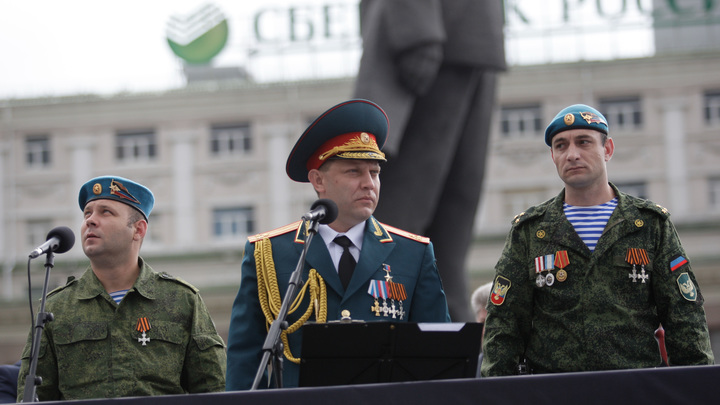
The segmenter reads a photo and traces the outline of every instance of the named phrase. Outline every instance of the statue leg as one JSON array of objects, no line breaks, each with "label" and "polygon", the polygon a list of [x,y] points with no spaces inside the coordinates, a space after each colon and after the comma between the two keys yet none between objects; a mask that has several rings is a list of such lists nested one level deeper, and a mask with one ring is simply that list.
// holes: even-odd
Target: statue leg
[{"label": "statue leg", "polygon": [[487,152],[495,94],[496,72],[477,72],[481,75],[477,89],[462,130],[460,141],[457,146],[449,175],[445,182],[438,205],[426,234],[433,242],[438,263],[447,295],[448,303],[453,321],[464,322],[475,321],[469,300],[472,289],[469,285],[466,261],[468,251],[472,243],[475,220],[482,192]]}]

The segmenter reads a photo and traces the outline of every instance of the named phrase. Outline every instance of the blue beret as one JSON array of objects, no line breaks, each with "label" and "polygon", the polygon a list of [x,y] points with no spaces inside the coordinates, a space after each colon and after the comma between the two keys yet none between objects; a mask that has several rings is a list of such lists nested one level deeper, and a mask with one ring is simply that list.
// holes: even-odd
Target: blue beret
[{"label": "blue beret", "polygon": [[147,221],[154,204],[154,195],[147,187],[128,179],[116,176],[104,176],[91,179],[84,184],[80,190],[78,200],[81,209],[83,211],[88,202],[99,199],[109,199],[118,201],[126,204],[140,211]]},{"label": "blue beret", "polygon": [[575,129],[590,129],[599,131],[607,135],[608,131],[607,121],[601,113],[592,107],[582,104],[575,104],[565,108],[558,113],[546,129],[545,134],[545,142],[550,147],[552,139],[557,133],[568,130]]},{"label": "blue beret", "polygon": [[388,118],[384,111],[376,104],[368,100],[354,99],[339,104],[331,108],[319,116],[304,132],[294,146],[288,158],[285,171],[292,180],[300,182],[308,182],[308,174],[311,169],[317,169],[330,158],[337,159],[349,159],[378,160],[385,161],[385,155],[381,151],[387,137],[388,125]]}]

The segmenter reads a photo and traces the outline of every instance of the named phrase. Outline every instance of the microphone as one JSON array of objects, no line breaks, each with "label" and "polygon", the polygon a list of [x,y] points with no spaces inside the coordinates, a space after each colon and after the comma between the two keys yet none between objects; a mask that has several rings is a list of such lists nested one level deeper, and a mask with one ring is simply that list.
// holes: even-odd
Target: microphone
[{"label": "microphone", "polygon": [[319,199],[313,203],[309,212],[302,216],[302,220],[313,221],[317,221],[321,224],[328,224],[334,222],[338,215],[338,208],[335,202],[329,199]]},{"label": "microphone", "polygon": [[66,252],[73,247],[75,240],[75,236],[73,232],[69,227],[61,226],[53,229],[48,233],[46,242],[45,242],[30,253],[29,257],[32,259],[49,252],[62,253]]}]

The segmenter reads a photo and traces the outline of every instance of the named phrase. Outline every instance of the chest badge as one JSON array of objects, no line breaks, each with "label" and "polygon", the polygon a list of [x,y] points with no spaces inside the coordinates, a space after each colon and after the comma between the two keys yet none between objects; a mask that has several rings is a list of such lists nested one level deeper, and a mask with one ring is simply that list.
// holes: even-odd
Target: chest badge
[{"label": "chest badge", "polygon": [[[638,279],[640,279],[642,283],[646,283],[650,276],[650,274],[645,272],[645,265],[649,264],[649,259],[647,253],[645,249],[637,248],[629,248],[626,257],[626,262],[633,265],[632,272],[627,275],[632,281],[633,283],[637,283]],[[639,274],[637,271],[636,265],[639,265],[641,270]]]},{"label": "chest badge", "polygon": [[150,330],[151,328],[150,324],[146,316],[138,319],[136,330],[142,333],[142,336],[138,338],[138,342],[143,344],[141,346],[147,346],[147,343],[150,342],[150,338],[147,337],[146,332]]}]

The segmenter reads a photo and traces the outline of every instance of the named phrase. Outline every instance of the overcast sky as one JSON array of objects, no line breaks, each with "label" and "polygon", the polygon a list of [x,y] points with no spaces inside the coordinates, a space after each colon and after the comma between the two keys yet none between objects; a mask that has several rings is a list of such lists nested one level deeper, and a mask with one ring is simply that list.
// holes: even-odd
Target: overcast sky
[{"label": "overcast sky", "polygon": [[[231,35],[226,48],[214,61],[216,65],[241,65],[243,56],[237,42],[245,40],[252,27],[252,16],[262,7],[285,7],[289,4],[314,5],[322,0],[285,0],[254,2],[243,0],[135,0],[111,1],[101,0],[0,0],[0,98],[25,97],[71,94],[87,92],[102,93],[164,89],[179,86],[183,84],[182,65],[166,43],[166,25],[171,15],[185,15],[209,2],[218,6],[231,22]],[[357,0],[331,0],[335,3],[357,4]]]},{"label": "overcast sky", "polygon": [[[226,49],[212,62],[217,66],[244,66],[259,81],[295,79],[305,77],[347,76],[355,73],[360,54],[355,17],[357,0],[188,0],[0,0],[0,99],[51,96],[85,93],[110,94],[123,91],[149,91],[180,87],[184,84],[182,65],[166,43],[166,26],[170,16],[183,16],[208,3],[218,6],[230,23],[230,36]],[[507,14],[511,33],[524,32],[508,48],[508,57],[512,63],[540,63],[582,59],[592,50],[592,57],[641,56],[648,53],[649,30],[641,23],[617,33],[618,25],[597,19],[581,20],[594,13],[595,2],[573,1],[572,23],[590,32],[580,36],[575,29],[559,34],[549,32],[549,27],[569,27],[561,20],[563,0],[507,0],[516,6]],[[350,38],[343,42],[316,42],[307,46],[259,46],[253,35],[253,17],[261,10],[282,10],[292,6],[306,7],[313,16],[322,4],[334,4],[344,8],[336,9],[332,30],[335,36]],[[280,12],[268,13],[262,29],[265,36],[277,38],[287,37],[287,17]],[[315,35],[320,32],[319,21],[315,21]],[[636,36],[642,40],[628,41],[628,35]],[[301,36],[307,24],[299,24]],[[531,20],[529,24],[521,21],[521,17]],[[588,43],[596,45],[589,51]]]}]

